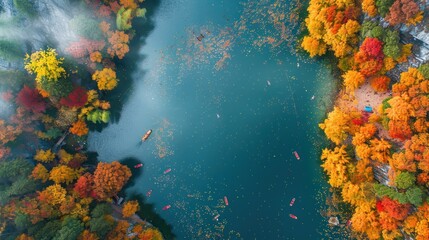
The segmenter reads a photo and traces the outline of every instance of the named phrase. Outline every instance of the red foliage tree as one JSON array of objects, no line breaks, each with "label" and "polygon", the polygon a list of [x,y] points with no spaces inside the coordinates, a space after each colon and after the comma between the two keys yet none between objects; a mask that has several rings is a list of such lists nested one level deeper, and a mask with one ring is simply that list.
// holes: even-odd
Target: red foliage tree
[{"label": "red foliage tree", "polygon": [[364,52],[368,57],[373,58],[380,58],[384,57],[384,55],[382,49],[383,48],[382,43],[383,45],[382,41],[381,41],[376,38],[366,38],[360,47],[360,51]]},{"label": "red foliage tree", "polygon": [[80,177],[79,178],[75,184],[74,189],[74,191],[78,193],[81,198],[84,198],[89,197],[93,195],[93,190],[94,182],[93,177],[90,173],[86,173]]},{"label": "red foliage tree", "polygon": [[36,113],[44,112],[46,109],[47,104],[46,103],[41,95],[37,89],[33,89],[25,85],[24,85],[23,89],[18,93],[16,102],[28,110],[30,110]]},{"label": "red foliage tree", "polygon": [[[381,209],[387,213],[393,218],[397,219],[398,220],[404,220],[407,216],[410,210],[410,204],[401,204],[397,201],[391,199],[387,197],[385,197],[379,201],[382,207]],[[378,207],[377,210],[379,209]]]},{"label": "red foliage tree", "polygon": [[83,107],[86,103],[88,99],[88,97],[86,89],[82,88],[83,87],[78,86],[66,97],[61,99],[60,102],[60,104],[71,108],[76,107]]}]

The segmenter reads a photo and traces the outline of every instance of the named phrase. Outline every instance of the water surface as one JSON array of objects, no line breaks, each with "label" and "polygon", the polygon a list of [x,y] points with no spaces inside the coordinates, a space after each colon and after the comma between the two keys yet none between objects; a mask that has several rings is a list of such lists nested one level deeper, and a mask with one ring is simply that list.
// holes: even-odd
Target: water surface
[{"label": "water surface", "polygon": [[[239,2],[235,1],[203,0],[178,1],[168,0],[162,2],[153,19],[156,26],[147,39],[141,41],[138,57],[126,60],[138,66],[131,79],[120,79],[132,82],[123,94],[128,94],[118,120],[99,132],[90,133],[90,149],[99,153],[99,160],[112,161],[132,157],[144,162],[143,172],[128,191],[145,194],[152,189],[152,194],[146,200],[154,205],[156,211],[171,224],[178,239],[317,239],[330,236],[326,217],[322,217],[319,211],[324,208],[324,200],[327,190],[320,167],[319,154],[324,142],[317,125],[323,117],[334,87],[328,67],[320,62],[312,61],[296,54],[292,43],[296,38],[297,21],[295,17],[297,2],[268,0]],[[149,140],[140,145],[140,139],[149,128],[154,130]],[[301,157],[299,161],[293,156],[292,151],[297,151]],[[297,200],[292,208],[288,205],[294,196]],[[164,205],[172,205],[168,211],[162,211]],[[289,218],[290,213],[299,216],[297,220]],[[225,195],[230,202],[227,207],[223,200]],[[170,168],[171,172],[164,174],[165,170]],[[213,219],[219,214],[218,221]]]}]

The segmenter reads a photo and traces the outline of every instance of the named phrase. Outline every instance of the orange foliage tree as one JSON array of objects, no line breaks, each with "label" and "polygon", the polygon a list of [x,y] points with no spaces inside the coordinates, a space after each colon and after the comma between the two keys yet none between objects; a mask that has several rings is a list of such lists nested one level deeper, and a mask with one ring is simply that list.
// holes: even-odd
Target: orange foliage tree
[{"label": "orange foliage tree", "polygon": [[122,31],[115,31],[110,37],[108,40],[110,44],[110,46],[107,50],[107,51],[113,58],[115,55],[120,59],[122,59],[125,55],[125,54],[129,52],[129,45],[128,47],[129,40],[129,36],[125,33]]},{"label": "orange foliage tree", "polygon": [[88,129],[86,124],[85,121],[81,120],[76,121],[78,122],[73,123],[72,127],[69,130],[69,132],[78,136],[83,136],[88,134]]},{"label": "orange foliage tree", "polygon": [[135,214],[139,209],[139,205],[138,201],[134,201],[136,200],[132,201],[127,201],[124,205],[122,210],[122,214],[124,218],[127,218]]},{"label": "orange foliage tree", "polygon": [[372,78],[370,82],[371,86],[375,91],[380,92],[386,92],[388,89],[390,82],[390,78],[386,76],[380,76]]},{"label": "orange foliage tree", "polygon": [[94,173],[94,185],[96,194],[98,198],[102,199],[106,199],[115,196],[122,188],[126,182],[127,182],[131,175],[131,171],[128,167],[123,165],[116,161],[110,163],[104,163],[102,162],[98,163],[97,167]]}]

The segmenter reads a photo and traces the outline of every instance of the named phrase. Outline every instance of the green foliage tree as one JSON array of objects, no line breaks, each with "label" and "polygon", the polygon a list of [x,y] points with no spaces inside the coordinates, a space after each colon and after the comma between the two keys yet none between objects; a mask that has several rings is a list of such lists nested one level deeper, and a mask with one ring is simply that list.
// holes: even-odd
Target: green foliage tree
[{"label": "green foliage tree", "polygon": [[17,212],[15,216],[14,221],[15,225],[18,230],[18,231],[22,232],[28,228],[28,227],[32,225],[32,224],[28,215],[20,212]]},{"label": "green foliage tree", "polygon": [[397,31],[390,30],[386,30],[385,32],[385,36],[383,40],[384,41],[383,52],[386,56],[391,57],[395,59],[399,57],[401,53],[399,39],[400,39],[399,34]]},{"label": "green foliage tree", "polygon": [[36,233],[35,232],[34,238],[37,240],[50,240],[54,238],[59,230],[61,229],[61,221],[52,219],[49,221],[47,221],[45,225],[41,228],[40,227]]},{"label": "green foliage tree", "polygon": [[68,217],[65,217],[61,224],[61,228],[56,234],[53,240],[62,240],[77,239],[81,232],[82,233],[84,229],[83,223],[78,219],[70,216],[66,216]]},{"label": "green foliage tree", "polygon": [[418,69],[422,75],[423,75],[425,79],[429,79],[429,63],[424,63],[426,64],[422,64]]},{"label": "green foliage tree", "polygon": [[55,81],[49,81],[48,79],[44,78],[39,82],[41,88],[49,93],[51,100],[56,101],[54,102],[59,101],[59,99],[69,95],[69,94],[73,89],[72,82],[70,81],[65,80]]},{"label": "green foliage tree", "polygon": [[377,21],[371,21],[365,20],[362,25],[361,30],[361,36],[363,39],[368,37],[370,38],[374,38],[383,39],[385,34],[385,31],[383,27],[379,25],[379,22]]},{"label": "green foliage tree", "polygon": [[110,119],[110,112],[105,110],[97,110],[90,112],[87,116],[87,120],[92,122],[95,123],[99,123],[103,122],[104,123],[108,123]]},{"label": "green foliage tree", "polygon": [[10,197],[17,196],[21,196],[24,194],[34,191],[37,187],[36,183],[33,179],[27,178],[31,173],[33,167],[30,162],[21,158],[16,159],[4,161],[0,162],[0,203],[4,204],[9,201]]},{"label": "green foliage tree", "polygon": [[375,1],[379,14],[383,17],[385,17],[387,13],[388,13],[390,8],[394,2],[394,0],[377,0]]},{"label": "green foliage tree", "polygon": [[102,215],[102,216],[94,218],[92,218],[89,222],[89,224],[91,232],[95,232],[101,239],[105,239],[104,238],[110,230],[112,230],[114,222],[110,221],[109,222],[106,218],[107,215]]},{"label": "green foliage tree", "polygon": [[91,212],[91,217],[94,218],[98,218],[112,213],[112,208],[109,204],[103,203],[99,203],[101,204],[97,204],[93,210]]},{"label": "green foliage tree", "polygon": [[424,193],[419,187],[415,186],[407,190],[406,193],[405,192],[407,198],[410,203],[416,206],[418,206],[422,205],[423,201]]},{"label": "green foliage tree", "polygon": [[415,184],[416,178],[414,174],[409,172],[402,172],[396,176],[395,181],[396,186],[400,189],[407,189],[413,185]]}]

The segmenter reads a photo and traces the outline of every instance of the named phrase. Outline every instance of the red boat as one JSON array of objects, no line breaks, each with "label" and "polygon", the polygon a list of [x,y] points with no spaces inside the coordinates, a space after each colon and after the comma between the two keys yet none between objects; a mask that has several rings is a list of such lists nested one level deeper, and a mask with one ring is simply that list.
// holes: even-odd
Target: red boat
[{"label": "red boat", "polygon": [[136,165],[135,164],[134,168],[139,168],[143,166],[143,164],[141,163]]},{"label": "red boat", "polygon": [[296,220],[297,218],[298,217],[292,214],[289,214],[289,215],[291,218]]},{"label": "red boat", "polygon": [[293,199],[291,200],[289,205],[292,206],[293,206],[294,202],[295,202],[295,198],[291,198]]},{"label": "red boat", "polygon": [[296,151],[293,151],[293,153],[298,161],[299,159],[300,161],[300,157]]},{"label": "red boat", "polygon": [[163,211],[170,209],[171,207],[171,205],[167,205],[163,207],[162,210],[165,210]]},{"label": "red boat", "polygon": [[171,170],[173,169],[169,168],[167,169],[162,173],[166,174],[170,172],[171,172]]},{"label": "red boat", "polygon": [[151,129],[149,130],[148,130],[142,138],[142,139],[140,140],[145,141],[148,139],[152,132],[152,129]]},{"label": "red boat", "polygon": [[220,214],[218,214],[212,219],[218,221],[218,219],[220,216]]},{"label": "red boat", "polygon": [[152,189],[150,189],[146,194],[147,197],[150,197],[152,192]]},{"label": "red boat", "polygon": [[225,195],[224,197],[224,201],[226,206],[230,205],[229,204],[228,199]]}]

